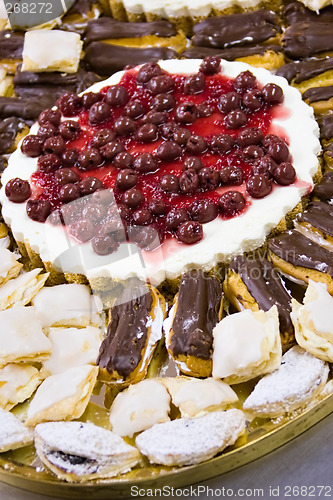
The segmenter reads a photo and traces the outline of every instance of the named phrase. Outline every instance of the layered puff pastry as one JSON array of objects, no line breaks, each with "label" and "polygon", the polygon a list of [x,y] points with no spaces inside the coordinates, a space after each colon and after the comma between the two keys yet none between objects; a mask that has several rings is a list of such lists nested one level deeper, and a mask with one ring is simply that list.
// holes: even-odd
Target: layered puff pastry
[{"label": "layered puff pastry", "polygon": [[140,453],[135,447],[131,446],[115,433],[97,426],[91,423],[73,422],[50,422],[37,425],[34,432],[36,452],[43,463],[61,479],[71,482],[82,482],[92,479],[112,477],[127,472],[140,461]]},{"label": "layered puff pastry", "polygon": [[37,390],[30,404],[27,412],[26,425],[33,427],[39,423],[48,421],[71,420],[80,418],[86,408],[96,382],[98,371],[97,367],[90,365],[84,365],[71,368],[59,374],[48,377],[42,383]]},{"label": "layered puff pastry", "polygon": [[296,339],[299,345],[311,354],[324,361],[333,362],[333,297],[328,293],[326,285],[322,283],[317,283],[310,280],[303,301],[303,305],[294,300],[292,304],[292,319],[294,324]]},{"label": "layered puff pastry", "polygon": [[42,380],[39,370],[33,366],[26,364],[19,364],[11,363],[0,369],[0,407],[8,411],[16,405],[26,400],[31,396],[42,381]]},{"label": "layered puff pastry", "polygon": [[323,389],[326,383],[329,372],[329,368],[328,364],[310,354],[299,346],[294,346],[282,356],[282,363],[280,367],[272,373],[265,376],[258,382],[253,391],[244,402],[243,409],[248,411],[255,416],[272,418],[286,414],[305,406],[313,400]]},{"label": "layered puff pastry", "polygon": [[18,276],[23,266],[18,260],[17,262],[18,256],[11,252],[6,248],[0,247],[0,285],[2,285],[9,280]]},{"label": "layered puff pastry", "polygon": [[241,383],[277,369],[281,362],[282,351],[279,328],[278,313],[277,307],[273,306],[268,312],[260,311],[245,310],[225,317],[213,330],[214,341],[213,362],[213,377],[222,379],[229,384]]},{"label": "layered puff pastry", "polygon": [[17,277],[8,281],[0,287],[0,311],[11,307],[24,306],[30,303],[33,298],[44,285],[49,275],[48,273],[40,274],[43,269],[37,268],[31,271],[21,274]]},{"label": "layered puff pastry", "polygon": [[31,444],[33,441],[33,432],[24,425],[16,416],[11,413],[0,408],[0,453],[5,452],[9,450],[13,450]]}]

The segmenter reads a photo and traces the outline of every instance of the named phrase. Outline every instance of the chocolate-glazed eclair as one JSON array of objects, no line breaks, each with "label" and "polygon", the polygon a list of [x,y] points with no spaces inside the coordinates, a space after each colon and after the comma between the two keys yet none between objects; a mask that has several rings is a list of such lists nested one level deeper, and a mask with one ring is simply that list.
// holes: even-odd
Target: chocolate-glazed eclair
[{"label": "chocolate-glazed eclair", "polygon": [[10,117],[0,121],[0,155],[13,152],[16,148],[19,141],[29,132],[29,128],[24,121],[16,117]]},{"label": "chocolate-glazed eclair", "polygon": [[306,103],[312,106],[316,115],[324,114],[330,112],[333,106],[333,85],[328,85],[328,86],[308,88],[303,94],[303,98]]},{"label": "chocolate-glazed eclair", "polygon": [[314,87],[329,85],[333,82],[333,57],[328,57],[326,58],[311,58],[301,61],[289,62],[279,68],[276,73],[278,76],[282,76],[287,79],[289,83],[296,87],[302,93],[308,89]]},{"label": "chocolate-glazed eclair", "polygon": [[319,120],[320,134],[320,139],[324,141],[329,141],[333,139],[333,114],[329,114],[325,116],[324,116]]},{"label": "chocolate-glazed eclair", "polygon": [[295,229],[302,233],[303,235],[329,250],[333,251],[333,206],[322,201],[318,201],[311,204],[307,210],[297,216],[295,222]]},{"label": "chocolate-glazed eclair", "polygon": [[324,151],[323,157],[324,159],[325,168],[329,169],[333,169],[333,143],[329,145],[328,146]]},{"label": "chocolate-glazed eclair", "polygon": [[17,65],[22,62],[22,56],[24,40],[24,34],[23,32],[8,30],[0,31],[0,66],[10,73],[14,75]]},{"label": "chocolate-glazed eclair", "polygon": [[124,47],[101,42],[92,42],[87,48],[85,53],[84,60],[88,68],[93,71],[102,76],[107,76],[112,74],[117,71],[121,70],[127,65],[137,65],[164,59],[171,59],[177,57],[177,53],[174,51],[165,47],[140,48]]},{"label": "chocolate-glazed eclair", "polygon": [[309,22],[333,22],[333,8],[330,6],[315,12],[311,10],[304,5],[298,1],[285,4],[282,9],[282,17],[286,20],[287,25],[291,25],[300,22],[308,21]]},{"label": "chocolate-glazed eclair", "polygon": [[333,200],[333,172],[328,172],[323,175],[323,176],[320,182],[315,186],[312,194],[314,200],[321,200],[327,202]]},{"label": "chocolate-glazed eclair", "polygon": [[282,273],[292,280],[302,283],[308,283],[311,278],[314,281],[326,283],[330,293],[333,294],[333,253],[312,241],[296,230],[292,230],[283,233],[273,238],[268,241],[268,255],[269,259]]},{"label": "chocolate-glazed eclair", "polygon": [[[71,8],[67,12],[63,17],[61,21],[60,29],[75,32],[83,35],[89,21],[96,19],[100,16],[102,12],[101,5],[95,0],[77,0]],[[100,3],[102,4],[102,0]]]},{"label": "chocolate-glazed eclair", "polygon": [[106,383],[120,384],[124,386],[138,382],[144,378],[155,349],[162,336],[162,324],[165,314],[166,307],[164,299],[156,289],[133,278],[126,284],[122,294],[116,300],[110,311],[110,321],[107,331],[107,335],[101,345],[97,363],[99,367],[99,378]]},{"label": "chocolate-glazed eclair", "polygon": [[210,377],[212,368],[212,347],[213,339],[212,330],[221,319],[222,311],[222,287],[217,278],[209,276],[201,270],[193,270],[182,276],[178,293],[173,306],[165,323],[166,345],[169,353],[183,373],[197,377]]},{"label": "chocolate-glazed eclair", "polygon": [[332,23],[330,22],[306,22],[298,22],[288,27],[285,32],[282,39],[282,43],[286,56],[291,59],[303,59],[317,54],[329,52],[333,50]]},{"label": "chocolate-glazed eclair", "polygon": [[245,308],[254,311],[262,310],[267,311],[275,304],[278,309],[282,345],[287,346],[294,340],[294,329],[290,318],[291,306],[291,296],[285,287],[281,278],[276,268],[264,258],[251,258],[243,256],[238,256],[231,261],[227,275],[223,284],[223,289],[226,296],[237,310],[240,311]]}]

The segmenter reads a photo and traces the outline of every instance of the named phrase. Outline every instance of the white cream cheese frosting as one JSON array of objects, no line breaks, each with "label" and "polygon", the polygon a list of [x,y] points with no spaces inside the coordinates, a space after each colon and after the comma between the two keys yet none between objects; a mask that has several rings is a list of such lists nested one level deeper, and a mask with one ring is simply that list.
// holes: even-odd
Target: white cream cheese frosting
[{"label": "white cream cheese frosting", "polygon": [[[123,280],[133,276],[143,279],[149,277],[154,285],[160,284],[165,278],[174,279],[189,269],[200,268],[207,271],[220,262],[228,262],[236,255],[251,251],[263,244],[267,235],[280,221],[284,216],[298,204],[302,196],[308,193],[313,187],[313,177],[318,169],[318,156],[320,152],[319,129],[314,117],[312,108],[304,103],[298,90],[289,86],[285,79],[274,75],[262,68],[254,68],[242,62],[229,62],[222,60],[222,72],[226,77],[235,78],[241,71],[250,70],[261,84],[274,83],[280,86],[284,93],[283,113],[274,117],[269,132],[274,133],[280,132],[289,139],[289,149],[297,175],[297,182],[288,186],[275,186],[271,194],[265,198],[253,200],[250,206],[244,214],[228,220],[216,219],[203,225],[204,237],[198,244],[186,245],[177,241],[173,238],[166,241],[154,252],[143,252],[141,258],[138,252],[128,252],[127,245],[121,245],[115,254],[105,257],[98,257],[92,250],[90,243],[76,245],[77,255],[72,259],[64,258],[61,265],[64,272],[85,274],[89,279],[103,277]],[[0,196],[5,221],[10,224],[15,239],[20,242],[28,242],[31,248],[40,255],[43,262],[53,262],[67,251],[74,242],[69,242],[68,234],[63,228],[35,222],[26,215],[26,203],[13,203],[8,200],[3,187]],[[9,164],[2,177],[4,187],[11,178],[19,177],[28,180],[37,168],[37,159],[24,156],[19,146],[9,159]],[[198,71],[202,60],[169,60],[160,62],[161,67],[168,72],[176,74],[192,74]],[[97,92],[104,87],[119,83],[124,73],[118,72],[105,81],[97,83],[87,90]],[[38,124],[31,129],[32,135],[38,131]],[[86,262],[93,262],[93,267],[86,266]]]}]

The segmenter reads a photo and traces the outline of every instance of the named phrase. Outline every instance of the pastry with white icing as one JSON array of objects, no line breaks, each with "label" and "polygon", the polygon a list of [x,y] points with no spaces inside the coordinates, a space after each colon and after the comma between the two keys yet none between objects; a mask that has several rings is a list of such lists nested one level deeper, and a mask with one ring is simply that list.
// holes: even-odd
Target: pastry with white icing
[{"label": "pastry with white icing", "polygon": [[277,307],[273,306],[269,311],[265,312],[261,310],[254,312],[248,309],[225,317],[213,330],[214,341],[213,362],[213,377],[222,379],[229,384],[241,383],[279,368],[281,362],[282,350],[279,329],[279,324]]},{"label": "pastry with white icing", "polygon": [[41,268],[37,268],[29,272],[21,274],[17,277],[8,281],[0,287],[0,310],[4,310],[11,307],[24,306],[30,303],[32,299],[43,287],[49,275],[48,273],[40,274],[42,270]]},{"label": "pastry with white icing", "polygon": [[170,396],[164,386],[159,381],[152,379],[146,379],[138,383],[130,386],[122,392],[117,395],[110,409],[110,420],[113,431],[118,435],[132,437],[135,433],[143,431],[151,427],[155,424],[169,421],[170,401]]},{"label": "pastry with white icing", "polygon": [[4,311],[0,311],[0,368],[9,363],[16,362],[36,362],[43,361],[49,357],[53,345],[43,332],[41,324],[34,307],[25,307],[19,306],[17,307],[8,309]]},{"label": "pastry with white icing", "polygon": [[84,365],[71,368],[62,373],[46,378],[36,391],[36,393],[29,406],[27,414],[26,425],[33,426],[41,422],[57,420],[71,420],[79,418],[85,410],[95,385],[98,372],[98,368],[91,365]]},{"label": "pastry with white icing", "polygon": [[227,411],[221,411],[209,413],[205,415],[194,419],[182,418],[161,424],[157,424],[137,436],[135,442],[141,453],[147,457],[151,463],[160,464],[168,466],[178,465],[179,466],[196,464],[211,458],[228,446],[233,445],[237,439],[245,431],[245,417],[242,411],[236,409],[232,409]]},{"label": "pastry with white icing", "polygon": [[295,334],[298,344],[313,355],[324,361],[333,362],[333,297],[327,292],[327,286],[323,283],[318,283],[310,280],[303,301],[303,306],[295,300],[292,301],[292,319],[295,329]]},{"label": "pastry with white icing", "polygon": [[23,266],[18,260],[18,256],[11,252],[6,248],[0,247],[0,285],[2,285],[9,280],[18,276]]},{"label": "pastry with white icing", "polygon": [[9,450],[13,450],[30,444],[33,442],[33,432],[24,425],[16,416],[11,413],[0,408],[0,453],[5,452]]},{"label": "pastry with white icing", "polygon": [[161,382],[165,385],[172,398],[172,403],[180,409],[181,416],[189,418],[201,415],[209,411],[224,410],[228,405],[238,401],[238,397],[228,384],[222,381],[211,378],[201,379],[179,376],[181,377],[172,377],[160,378]]},{"label": "pastry with white icing", "polygon": [[244,409],[249,411],[256,416],[265,417],[274,417],[289,413],[308,404],[317,395],[321,392],[325,385],[329,374],[329,368],[328,364],[311,355],[302,348],[298,346],[294,346],[283,355],[280,368],[262,378],[255,387],[253,391],[245,401],[243,407]]},{"label": "pastry with white icing", "polygon": [[74,422],[50,422],[37,425],[35,429],[35,443],[37,455],[46,466],[61,479],[71,482],[82,482],[92,479],[112,477],[127,472],[140,461],[140,454],[136,448],[127,444],[124,440],[114,433],[90,423]]},{"label": "pastry with white icing", "polygon": [[17,364],[11,363],[0,369],[0,407],[8,411],[16,405],[24,401],[29,398],[40,384],[42,380],[38,369],[33,366],[25,364]]}]

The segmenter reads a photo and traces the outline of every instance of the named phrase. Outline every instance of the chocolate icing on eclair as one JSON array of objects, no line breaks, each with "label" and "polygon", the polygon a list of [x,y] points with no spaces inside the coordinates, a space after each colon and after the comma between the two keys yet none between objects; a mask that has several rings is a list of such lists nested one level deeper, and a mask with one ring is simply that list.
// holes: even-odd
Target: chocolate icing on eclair
[{"label": "chocolate icing on eclair", "polygon": [[302,96],[304,100],[308,100],[310,104],[311,103],[320,101],[324,101],[332,98],[333,96],[333,85],[329,85],[331,86],[321,87],[316,87],[310,88],[305,91]]},{"label": "chocolate icing on eclair", "polygon": [[2,30],[4,31],[0,31],[0,60],[7,59],[13,60],[17,60],[22,59],[22,55],[24,40],[24,34],[23,32],[7,30]]},{"label": "chocolate icing on eclair", "polygon": [[295,230],[291,230],[283,233],[273,238],[268,241],[268,249],[279,258],[294,266],[298,266],[328,274],[333,279],[333,253],[312,241],[304,236],[299,232]]},{"label": "chocolate icing on eclair", "polygon": [[306,7],[302,3],[298,2],[293,2],[283,7],[282,11],[282,15],[286,20],[288,25],[294,24],[298,22],[302,22],[306,21],[313,22],[333,22],[333,8],[330,6],[326,8],[320,10],[320,12],[315,12],[311,10]]},{"label": "chocolate icing on eclair", "polygon": [[305,211],[298,216],[297,219],[299,223],[305,223],[309,224],[316,229],[329,236],[333,236],[333,207],[327,203],[323,202],[315,202]]},{"label": "chocolate icing on eclair", "polygon": [[232,61],[236,59],[254,55],[264,55],[268,51],[272,51],[277,53],[282,51],[282,47],[273,43],[272,45],[259,45],[238,47],[234,47],[227,49],[217,49],[209,47],[188,47],[181,55],[181,57],[189,59],[195,58],[202,59],[209,56],[217,56],[229,61]]},{"label": "chocolate icing on eclair", "polygon": [[0,121],[0,154],[4,154],[14,145],[15,139],[18,133],[22,131],[25,125],[23,121],[16,117],[11,117]]},{"label": "chocolate icing on eclair", "polygon": [[323,58],[312,59],[301,61],[288,63],[282,66],[277,70],[276,75],[285,77],[290,83],[293,79],[295,83],[300,83],[304,81],[317,76],[325,72],[333,69],[333,57],[323,59]]},{"label": "chocolate icing on eclair", "polygon": [[176,35],[177,31],[171,23],[167,21],[160,21],[140,23],[122,22],[110,18],[104,17],[89,22],[86,29],[85,42],[88,44],[94,41],[110,39],[135,38],[150,35],[154,35],[160,37],[171,37]]},{"label": "chocolate icing on eclair", "polygon": [[24,98],[18,97],[4,97],[0,96],[0,118],[17,117],[21,118],[24,120],[36,120],[41,112],[47,108],[53,105],[56,99],[52,98],[55,96],[44,95],[42,95],[38,98],[39,97],[32,98],[28,97]]},{"label": "chocolate icing on eclair", "polygon": [[89,69],[102,76],[108,76],[117,71],[121,70],[127,65],[137,65],[160,60],[161,59],[171,59],[177,57],[177,53],[170,49],[162,47],[144,48],[145,49],[138,48],[117,46],[101,42],[93,42],[88,45],[85,55],[84,60]]},{"label": "chocolate icing on eclair", "polygon": [[320,139],[325,140],[329,140],[333,138],[333,114],[331,114],[325,116],[319,120],[320,134]]},{"label": "chocolate icing on eclair", "polygon": [[282,42],[286,56],[292,59],[303,59],[311,56],[317,54],[332,51],[333,49],[332,23],[323,23],[318,22],[314,23],[304,22],[299,22],[288,27],[283,35]]},{"label": "chocolate icing on eclair", "polygon": [[135,280],[127,284],[121,296],[117,299],[116,303],[110,310],[111,318],[107,331],[107,335],[101,345],[97,362],[98,367],[106,369],[110,373],[115,371],[125,379],[133,372],[140,362],[147,339],[148,328],[147,324],[151,316],[152,303],[153,299],[148,286]]},{"label": "chocolate icing on eclair", "polygon": [[290,318],[291,306],[291,297],[285,287],[279,274],[273,264],[263,258],[251,259],[244,256],[238,256],[231,261],[230,268],[239,275],[250,294],[256,301],[260,309],[267,311],[275,304],[278,309],[281,332],[293,333],[293,326]]},{"label": "chocolate icing on eclair", "polygon": [[275,36],[282,31],[278,23],[278,17],[273,12],[266,10],[259,10],[254,12],[215,17],[210,17],[195,25],[193,29],[194,33],[192,40],[192,44],[196,46],[203,46],[223,49],[238,45],[256,44],[267,40]]},{"label": "chocolate icing on eclair", "polygon": [[209,276],[201,270],[195,270],[187,273],[182,276],[177,301],[177,306],[172,326],[173,333],[170,343],[170,349],[174,356],[185,355],[207,360],[211,357],[213,337],[212,332],[219,320],[219,312],[221,304],[222,292],[220,282],[215,278]]},{"label": "chocolate icing on eclair", "polygon": [[313,193],[313,197],[315,197],[323,201],[330,201],[333,197],[333,172],[326,172],[328,173],[324,174],[319,184],[317,184],[314,188]]}]

